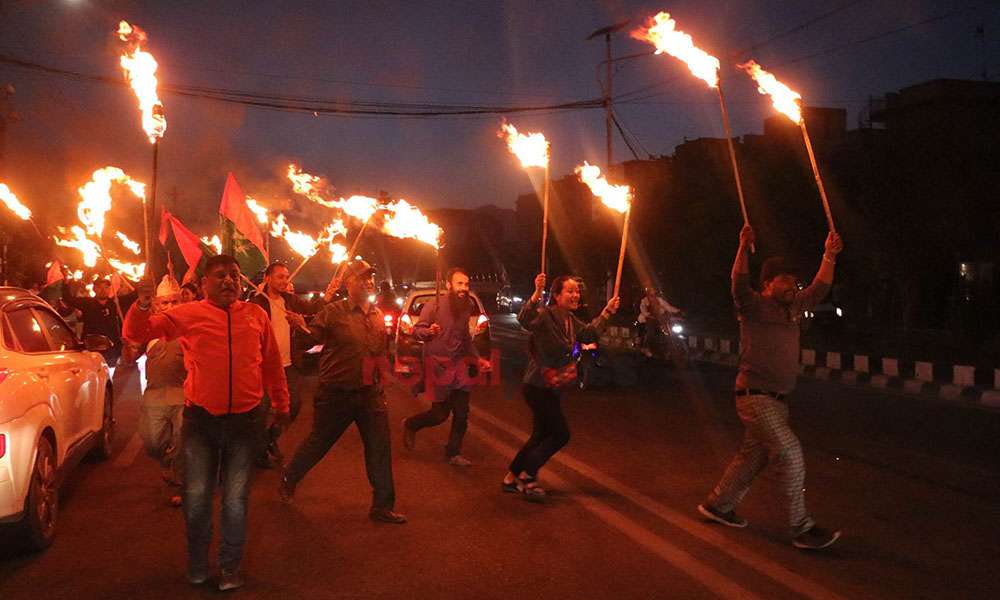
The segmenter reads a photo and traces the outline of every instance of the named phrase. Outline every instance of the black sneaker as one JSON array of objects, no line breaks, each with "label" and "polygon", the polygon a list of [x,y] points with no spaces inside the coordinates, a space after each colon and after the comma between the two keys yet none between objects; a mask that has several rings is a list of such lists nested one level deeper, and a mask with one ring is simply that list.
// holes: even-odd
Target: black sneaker
[{"label": "black sneaker", "polygon": [[795,537],[792,542],[795,547],[803,549],[817,550],[825,548],[833,544],[841,535],[841,531],[830,532],[818,526],[814,525],[813,527]]},{"label": "black sneaker", "polygon": [[700,513],[707,519],[735,528],[744,528],[748,525],[747,521],[737,515],[731,510],[725,513],[705,504],[699,504],[697,508]]}]

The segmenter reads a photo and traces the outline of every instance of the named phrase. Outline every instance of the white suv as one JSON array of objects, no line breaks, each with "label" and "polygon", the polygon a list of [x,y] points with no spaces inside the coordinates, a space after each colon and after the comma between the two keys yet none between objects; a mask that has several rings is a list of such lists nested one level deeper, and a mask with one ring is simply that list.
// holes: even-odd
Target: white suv
[{"label": "white suv", "polygon": [[105,336],[89,336],[82,344],[75,334],[49,305],[39,298],[20,288],[0,287],[0,523],[4,523],[0,541],[14,541],[31,550],[44,549],[54,538],[58,509],[58,485],[65,475],[88,452],[98,458],[110,458],[113,423],[112,393],[108,366],[99,352],[111,346]]}]

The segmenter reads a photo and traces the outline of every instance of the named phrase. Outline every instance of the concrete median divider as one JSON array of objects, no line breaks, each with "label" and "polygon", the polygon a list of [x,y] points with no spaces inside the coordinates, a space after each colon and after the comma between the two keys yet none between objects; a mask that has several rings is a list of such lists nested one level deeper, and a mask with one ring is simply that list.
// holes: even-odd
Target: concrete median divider
[{"label": "concrete median divider", "polygon": [[[853,354],[804,347],[801,351],[801,375],[806,377],[837,382],[845,385],[897,391],[906,394],[964,404],[983,406],[1000,409],[1000,369],[979,367],[970,365],[933,363],[928,361],[912,361],[889,356],[874,357],[864,354]],[[689,335],[688,342],[691,360],[730,366],[738,364],[739,346],[738,340],[721,336],[701,336]]]}]

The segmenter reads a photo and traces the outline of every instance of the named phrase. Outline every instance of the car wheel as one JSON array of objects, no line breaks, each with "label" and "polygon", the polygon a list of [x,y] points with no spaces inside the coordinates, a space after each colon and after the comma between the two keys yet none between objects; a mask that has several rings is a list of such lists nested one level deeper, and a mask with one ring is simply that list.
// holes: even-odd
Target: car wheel
[{"label": "car wheel", "polygon": [[43,437],[39,439],[37,452],[25,504],[25,515],[21,523],[23,540],[28,549],[34,551],[42,550],[50,545],[54,539],[59,500],[56,478],[56,461],[55,454],[48,439]]},{"label": "car wheel", "polygon": [[114,417],[113,406],[113,395],[110,390],[106,390],[104,396],[102,425],[97,442],[90,455],[94,460],[107,460],[111,458],[113,450]]}]

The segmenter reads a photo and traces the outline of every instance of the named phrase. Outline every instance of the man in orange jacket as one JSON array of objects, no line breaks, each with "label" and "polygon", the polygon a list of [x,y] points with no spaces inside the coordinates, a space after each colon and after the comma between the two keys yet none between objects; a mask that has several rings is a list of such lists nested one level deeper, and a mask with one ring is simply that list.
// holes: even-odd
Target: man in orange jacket
[{"label": "man in orange jacket", "polygon": [[206,300],[184,304],[157,315],[149,312],[156,283],[147,279],[139,285],[139,298],[125,317],[124,336],[140,344],[154,338],[180,339],[188,374],[184,384],[186,403],[183,415],[182,439],[185,467],[183,502],[189,554],[187,578],[194,585],[204,584],[209,578],[208,553],[212,538],[213,497],[221,468],[222,507],[220,520],[221,538],[219,546],[220,590],[239,588],[244,583],[239,573],[245,540],[249,491],[254,462],[259,454],[265,418],[261,402],[264,389],[270,396],[277,422],[288,423],[289,396],[280,353],[266,312],[257,305],[238,301],[241,273],[236,259],[225,254],[207,259],[202,284]]}]

